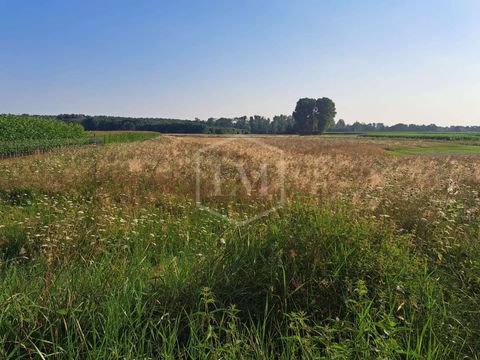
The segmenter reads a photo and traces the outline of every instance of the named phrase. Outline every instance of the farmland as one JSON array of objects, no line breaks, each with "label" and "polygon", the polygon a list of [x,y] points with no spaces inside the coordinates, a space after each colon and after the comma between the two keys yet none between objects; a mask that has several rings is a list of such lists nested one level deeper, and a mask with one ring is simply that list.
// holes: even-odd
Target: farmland
[{"label": "farmland", "polygon": [[0,157],[15,155],[29,154],[35,151],[44,151],[65,146],[78,145],[82,145],[88,142],[87,134],[81,126],[76,124],[67,124],[51,119],[46,119],[37,117],[10,115],[0,115]]},{"label": "farmland", "polygon": [[86,137],[86,134],[84,130],[80,125],[63,123],[52,119],[44,119],[39,117],[10,115],[0,115],[0,141],[4,142],[9,141],[34,140],[70,139]]},{"label": "farmland", "polygon": [[[397,359],[476,358],[479,352],[480,257],[480,156],[473,151],[438,151],[438,147],[463,147],[460,143],[387,138],[268,136],[230,140],[218,136],[164,136],[138,142],[112,143],[107,146],[67,148],[57,152],[0,161],[0,358],[205,358],[224,359],[251,358],[380,358]],[[215,162],[221,158],[227,168],[242,163],[251,175],[260,164],[269,163],[281,152],[285,176],[274,177],[268,188],[285,190],[285,203],[274,212],[240,227],[196,205],[198,151],[205,157],[200,169],[204,178],[212,177]],[[248,208],[251,214],[275,204],[275,196],[250,199],[248,194],[239,191],[225,209],[230,217]],[[208,204],[222,209],[224,199],[216,197],[212,187],[199,187]],[[230,189],[239,184],[233,171],[221,183]],[[405,149],[431,149],[427,151],[410,152]]]},{"label": "farmland", "polygon": [[91,131],[93,132],[88,132],[89,136],[95,139],[99,139],[103,144],[124,143],[148,140],[158,137],[160,134],[157,132],[118,131],[117,131]]},{"label": "farmland", "polygon": [[367,133],[360,133],[359,136],[367,137],[386,138],[394,138],[417,139],[436,140],[459,141],[473,141],[480,142],[480,133],[474,132],[411,132],[369,132]]},{"label": "farmland", "polygon": [[156,132],[108,131],[86,132],[81,125],[70,123],[66,123],[53,119],[32,116],[4,115],[0,115],[0,158],[28,155],[37,152],[43,152],[66,147],[87,145],[88,144],[107,144],[140,141],[152,139],[160,135]]}]

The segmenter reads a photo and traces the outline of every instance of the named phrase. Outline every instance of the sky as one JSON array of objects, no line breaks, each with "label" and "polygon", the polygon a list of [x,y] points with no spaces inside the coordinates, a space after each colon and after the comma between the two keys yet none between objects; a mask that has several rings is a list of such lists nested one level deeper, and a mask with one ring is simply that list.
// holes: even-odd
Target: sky
[{"label": "sky", "polygon": [[480,0],[470,0],[174,0],[0,0],[0,113],[20,113],[43,114],[76,113],[99,115],[165,117],[187,119],[227,116],[291,114],[298,99],[304,97],[329,97],[335,101],[338,113],[347,123],[360,122],[407,123],[447,125],[480,125]]}]

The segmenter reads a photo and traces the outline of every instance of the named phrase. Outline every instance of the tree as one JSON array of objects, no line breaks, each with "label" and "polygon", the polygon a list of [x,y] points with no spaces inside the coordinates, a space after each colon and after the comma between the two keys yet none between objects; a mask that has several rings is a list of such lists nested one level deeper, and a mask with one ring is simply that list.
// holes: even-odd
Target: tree
[{"label": "tree", "polygon": [[303,98],[298,101],[293,115],[295,122],[295,127],[297,132],[305,134],[321,134],[328,128],[335,124],[334,119],[336,115],[335,103],[330,99],[325,97],[316,100],[311,98]]},{"label": "tree", "polygon": [[222,118],[224,117],[217,119],[215,125],[219,127],[224,127],[229,128],[233,127],[233,119],[227,118]]},{"label": "tree", "polygon": [[311,98],[302,98],[297,102],[293,116],[295,123],[295,127],[297,132],[305,134],[309,134],[313,132],[316,115],[316,100]]},{"label": "tree", "polygon": [[247,119],[247,116],[243,116],[241,117],[235,118],[235,128],[239,129],[243,129],[247,131],[248,133],[250,130],[250,125]]},{"label": "tree", "polygon": [[252,133],[263,134],[267,134],[269,131],[270,120],[269,119],[262,116],[256,115],[252,117],[250,117],[249,122],[250,128]]},{"label": "tree", "polygon": [[272,121],[270,124],[270,133],[275,134],[282,134],[287,133],[289,125],[290,125],[291,121],[291,116],[283,115],[276,115],[278,116],[274,116]]},{"label": "tree", "polygon": [[409,129],[408,125],[401,123],[391,126],[389,130],[392,131],[397,131],[404,132],[409,131]]},{"label": "tree", "polygon": [[327,129],[335,124],[334,120],[336,115],[336,111],[335,104],[331,99],[324,97],[316,101],[317,114],[317,123],[315,131],[321,134]]},{"label": "tree", "polygon": [[337,123],[336,123],[334,127],[336,131],[337,130],[344,130],[346,126],[346,124],[344,120],[343,119],[339,119]]}]

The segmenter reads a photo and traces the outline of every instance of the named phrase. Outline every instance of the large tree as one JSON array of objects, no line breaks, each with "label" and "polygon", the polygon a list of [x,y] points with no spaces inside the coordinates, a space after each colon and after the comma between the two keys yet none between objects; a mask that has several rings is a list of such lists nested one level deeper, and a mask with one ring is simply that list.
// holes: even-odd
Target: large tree
[{"label": "large tree", "polygon": [[336,115],[335,104],[331,99],[327,98],[314,99],[312,98],[302,98],[297,102],[293,117],[295,121],[295,130],[300,133],[305,134],[321,134],[330,126],[334,125],[334,119]]},{"label": "large tree", "polygon": [[311,98],[302,98],[297,102],[293,117],[295,121],[295,130],[300,133],[308,134],[313,132],[314,125],[316,116],[316,100]]},{"label": "large tree", "polygon": [[331,99],[324,97],[316,100],[317,116],[317,123],[318,123],[316,131],[321,134],[327,129],[335,124],[336,109],[335,104]]}]

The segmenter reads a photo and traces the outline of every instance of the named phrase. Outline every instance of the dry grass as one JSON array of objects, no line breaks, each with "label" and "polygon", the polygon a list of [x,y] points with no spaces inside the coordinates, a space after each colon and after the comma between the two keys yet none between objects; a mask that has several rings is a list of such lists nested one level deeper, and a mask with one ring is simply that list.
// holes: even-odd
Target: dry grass
[{"label": "dry grass", "polygon": [[[258,164],[274,164],[279,160],[278,153],[270,149],[243,139],[225,143],[225,138],[201,136],[164,136],[157,139],[140,143],[112,145],[107,147],[73,149],[57,154],[8,160],[1,163],[0,187],[4,189],[33,188],[43,192],[73,192],[81,190],[89,183],[99,184],[96,190],[99,196],[107,198],[121,194],[129,203],[137,201],[136,197],[153,200],[167,196],[195,199],[196,156],[199,151],[215,144],[223,144],[204,153],[202,165],[202,175],[211,179],[214,164],[221,163],[231,170],[234,164],[242,163],[255,180],[258,176]],[[418,194],[432,194],[438,201],[452,196],[447,189],[454,187],[456,193],[462,195],[477,188],[480,183],[480,157],[474,155],[402,157],[392,156],[385,151],[385,140],[342,139],[304,137],[254,137],[258,141],[280,149],[284,155],[286,196],[290,198],[300,195],[315,196],[319,202],[348,197],[370,209],[375,209],[382,201]],[[280,188],[279,177],[270,175],[269,186],[274,190]],[[234,177],[236,171],[230,171],[233,181],[239,182]]]},{"label": "dry grass", "polygon": [[[247,139],[210,136],[164,136],[141,143],[115,144],[104,147],[90,147],[71,149],[57,153],[4,161],[0,163],[0,189],[20,191],[26,189],[49,194],[65,194],[94,196],[99,210],[108,209],[115,203],[126,213],[133,214],[141,207],[181,201],[192,202],[196,200],[197,155],[202,153],[200,190],[202,203],[219,212],[239,220],[278,205],[283,187],[287,201],[305,196],[323,205],[333,204],[340,200],[352,204],[352,211],[369,216],[389,216],[402,227],[412,228],[411,219],[421,218],[434,223],[439,213],[449,213],[453,201],[461,204],[462,212],[457,221],[466,221],[480,209],[480,196],[478,190],[480,183],[480,155],[427,156],[393,156],[385,150],[394,143],[398,146],[411,146],[421,144],[418,140],[378,140],[354,138],[329,138],[286,136],[254,136],[255,143]],[[222,195],[236,194],[234,196],[215,196],[214,171],[220,163],[222,167]],[[248,195],[235,167],[241,163],[254,186]],[[259,166],[263,164],[268,166],[268,195],[262,194]],[[275,149],[282,151],[285,170],[284,182],[278,167],[279,153]]]}]

